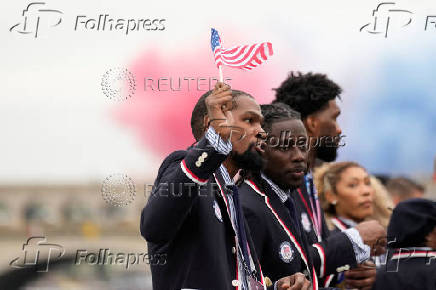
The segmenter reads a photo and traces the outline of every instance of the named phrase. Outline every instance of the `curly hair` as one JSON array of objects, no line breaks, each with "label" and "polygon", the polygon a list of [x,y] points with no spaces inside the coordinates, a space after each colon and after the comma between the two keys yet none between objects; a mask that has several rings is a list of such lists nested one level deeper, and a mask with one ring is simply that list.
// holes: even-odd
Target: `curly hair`
[{"label": "curly hair", "polygon": [[388,226],[394,205],[392,200],[387,190],[380,180],[375,177],[375,176],[370,175],[371,182],[371,186],[375,189],[375,192],[373,204],[374,208],[373,213],[368,219],[373,219],[378,221],[386,228]]},{"label": "curly hair", "polygon": [[304,119],[309,115],[322,109],[327,105],[329,101],[340,97],[342,90],[340,86],[325,76],[327,75],[316,73],[314,74],[310,72],[305,74],[298,72],[290,72],[287,78],[280,86],[279,88],[274,89],[276,92],[276,98],[273,102],[282,102],[288,105],[295,110],[301,113],[302,118]]}]

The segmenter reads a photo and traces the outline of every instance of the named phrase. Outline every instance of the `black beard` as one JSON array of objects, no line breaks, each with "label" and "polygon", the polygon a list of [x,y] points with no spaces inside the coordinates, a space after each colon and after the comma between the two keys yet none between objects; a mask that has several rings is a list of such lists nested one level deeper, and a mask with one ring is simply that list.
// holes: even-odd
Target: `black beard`
[{"label": "black beard", "polygon": [[338,147],[336,146],[331,146],[321,145],[316,147],[316,157],[321,160],[325,162],[332,162],[336,160],[337,156],[337,151]]},{"label": "black beard", "polygon": [[258,172],[262,170],[264,166],[264,161],[260,154],[256,151],[251,150],[255,145],[256,144],[251,144],[247,150],[244,153],[240,154],[236,152],[231,152],[231,158],[237,167],[246,171],[247,172]]}]

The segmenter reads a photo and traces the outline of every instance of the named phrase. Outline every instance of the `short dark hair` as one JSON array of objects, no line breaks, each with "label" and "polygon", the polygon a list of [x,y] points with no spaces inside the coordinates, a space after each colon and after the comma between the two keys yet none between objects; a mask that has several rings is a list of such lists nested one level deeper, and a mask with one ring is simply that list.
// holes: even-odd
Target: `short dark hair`
[{"label": "short dark hair", "polygon": [[325,74],[313,73],[311,72],[304,74],[300,72],[295,73],[291,71],[287,79],[281,84],[279,88],[274,89],[276,92],[276,100],[273,102],[282,102],[288,105],[295,110],[301,113],[302,118],[304,119],[309,115],[320,110],[327,105],[329,101],[340,97],[342,90],[338,84],[327,78]]},{"label": "short dark hair", "polygon": [[407,198],[411,197],[414,191],[418,191],[423,192],[425,191],[425,187],[420,184],[419,184],[411,179],[404,177],[396,177],[398,178],[393,178],[388,181],[386,185],[386,188],[391,195],[396,195],[403,198]]},{"label": "short dark hair", "polygon": [[271,133],[272,125],[273,123],[281,121],[290,119],[291,120],[296,119],[300,120],[302,116],[298,112],[292,109],[286,104],[279,102],[271,104],[265,104],[261,105],[261,111],[264,118],[263,124],[263,128],[267,133]]},{"label": "short dark hair", "polygon": [[[207,114],[207,109],[205,99],[212,93],[212,89],[201,96],[194,107],[191,117],[191,127],[192,133],[194,137],[197,141],[201,139],[204,133],[203,119]],[[232,90],[232,96],[233,100],[240,96],[244,95],[254,99],[251,95],[245,92],[238,90]]]}]

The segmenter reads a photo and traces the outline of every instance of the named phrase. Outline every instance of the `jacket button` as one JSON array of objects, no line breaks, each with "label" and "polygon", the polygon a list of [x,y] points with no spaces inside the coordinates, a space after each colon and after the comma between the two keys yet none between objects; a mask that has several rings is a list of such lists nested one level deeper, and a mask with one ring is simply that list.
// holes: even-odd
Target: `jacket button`
[{"label": "jacket button", "polygon": [[232,281],[232,286],[236,287],[240,286],[241,283],[239,282],[241,281],[235,280]]},{"label": "jacket button", "polygon": [[236,247],[232,247],[232,253],[235,254],[236,252]]},{"label": "jacket button", "polygon": [[270,278],[269,277],[265,277],[264,281],[265,279],[265,286],[269,287],[273,285],[273,284]]},{"label": "jacket button", "polygon": [[341,272],[346,271],[350,269],[350,267],[348,264],[337,268],[336,270],[337,272]]}]

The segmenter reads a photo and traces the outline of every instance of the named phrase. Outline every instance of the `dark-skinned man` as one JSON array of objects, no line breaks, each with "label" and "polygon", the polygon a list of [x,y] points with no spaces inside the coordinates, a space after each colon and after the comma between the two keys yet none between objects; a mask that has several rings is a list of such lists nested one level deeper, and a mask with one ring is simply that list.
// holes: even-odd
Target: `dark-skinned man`
[{"label": "dark-skinned man", "polygon": [[262,171],[251,170],[245,181],[240,187],[241,201],[244,213],[248,223],[258,257],[265,275],[273,280],[291,273],[304,272],[308,279],[312,279],[313,289],[318,289],[317,282],[317,275],[312,264],[311,247],[301,229],[300,221],[297,217],[294,201],[290,196],[302,183],[307,164],[306,131],[298,113],[292,110],[285,104],[278,103],[270,105],[261,105],[264,122],[263,127],[267,134],[266,145],[262,154],[266,162],[265,167]]},{"label": "dark-skinned man", "polygon": [[385,230],[377,221],[364,222],[351,229],[341,233],[330,234],[326,224],[323,211],[319,204],[316,191],[311,173],[319,161],[331,162],[336,159],[338,146],[343,146],[340,126],[337,122],[337,118],[340,114],[340,110],[336,102],[336,98],[340,98],[341,88],[335,83],[322,74],[303,73],[291,73],[276,91],[276,102],[283,102],[300,113],[309,138],[308,165],[309,172],[304,178],[303,184],[298,191],[298,195],[293,195],[304,231],[308,239],[318,250],[318,254],[313,255],[314,263],[321,279],[321,285],[328,286],[335,282],[332,274],[355,268],[345,274],[347,288],[371,289],[375,279],[376,272],[373,263],[369,267],[362,264],[369,259],[371,252],[369,245],[373,245],[379,242],[381,238],[386,236]]},{"label": "dark-skinned man", "polygon": [[[264,281],[250,234],[239,201],[238,191],[232,180],[237,171],[247,165],[247,159],[250,166],[261,166],[261,159],[256,150],[260,151],[259,147],[255,145],[259,136],[263,131],[261,127],[262,118],[260,107],[252,97],[245,93],[231,90],[229,86],[217,82],[215,89],[202,97],[196,107],[206,108],[206,113],[202,117],[203,135],[196,144],[185,151],[176,151],[166,158],[160,167],[152,194],[142,212],[140,225],[141,233],[148,243],[148,251],[151,256],[166,255],[166,263],[151,266],[154,289],[264,289]],[[302,273],[284,277],[273,284],[278,289],[307,289],[309,283]],[[172,188],[172,192],[167,189]]]}]

